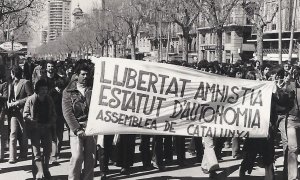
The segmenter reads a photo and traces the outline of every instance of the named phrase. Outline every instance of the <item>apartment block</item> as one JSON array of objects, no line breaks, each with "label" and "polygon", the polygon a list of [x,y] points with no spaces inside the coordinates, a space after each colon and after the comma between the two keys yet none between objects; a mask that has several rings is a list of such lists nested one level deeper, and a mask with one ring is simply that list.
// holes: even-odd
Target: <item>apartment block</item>
[{"label": "apartment block", "polygon": [[59,37],[66,32],[70,31],[71,29],[71,0],[49,0],[48,3],[48,41],[50,41],[54,40]]}]

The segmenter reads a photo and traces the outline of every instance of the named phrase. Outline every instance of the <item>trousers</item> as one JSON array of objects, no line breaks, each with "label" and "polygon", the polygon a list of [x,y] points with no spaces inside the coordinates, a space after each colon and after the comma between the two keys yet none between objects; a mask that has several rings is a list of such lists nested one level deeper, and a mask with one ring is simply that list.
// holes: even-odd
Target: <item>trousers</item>
[{"label": "trousers", "polygon": [[[71,180],[93,180],[94,176],[94,166],[95,162],[96,146],[96,140],[94,136],[79,137],[75,136],[73,132],[70,132],[70,141],[71,153],[72,155],[70,161],[70,165],[68,179]],[[84,165],[82,173],[81,174],[82,167],[82,163],[84,163]]]},{"label": "trousers", "polygon": [[26,126],[22,116],[21,112],[17,111],[13,113],[10,120],[10,130],[11,128],[10,135],[9,155],[9,159],[15,160],[17,155],[17,140],[19,141],[20,151],[20,157],[25,158],[27,157],[28,149],[28,139],[26,130]]},{"label": "trousers", "polygon": [[299,118],[295,116],[289,115],[288,117],[284,116],[279,116],[280,120],[278,129],[280,130],[283,147],[284,163],[284,174],[287,174],[288,178],[288,180],[292,180],[299,179],[298,166],[297,155],[298,157],[298,140],[297,135],[299,135],[300,131],[300,120]]}]

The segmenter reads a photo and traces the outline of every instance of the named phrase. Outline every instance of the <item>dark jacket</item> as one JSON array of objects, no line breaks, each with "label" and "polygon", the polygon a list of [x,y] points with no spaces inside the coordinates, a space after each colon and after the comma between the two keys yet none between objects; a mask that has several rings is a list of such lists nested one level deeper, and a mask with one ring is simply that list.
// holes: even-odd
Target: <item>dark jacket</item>
[{"label": "dark jacket", "polygon": [[48,93],[52,98],[56,108],[56,111],[57,115],[61,117],[62,115],[62,92],[59,92],[54,88],[59,87],[61,90],[65,89],[66,85],[66,81],[61,77],[57,74],[55,73],[53,78],[48,78],[47,75],[43,75],[39,78],[42,79],[44,79],[47,83],[48,89]]},{"label": "dark jacket", "polygon": [[275,101],[277,106],[282,107],[277,109],[280,109],[276,112],[279,114],[286,115],[291,111],[295,104],[295,88],[291,83],[288,87],[282,88],[278,88],[274,100]]},{"label": "dark jacket", "polygon": [[3,110],[6,105],[7,100],[8,96],[8,86],[7,82],[2,82],[4,83],[0,83],[0,112]]},{"label": "dark jacket", "polygon": [[[34,93],[34,94],[29,97],[28,98],[25,104],[23,113],[23,117],[25,121],[26,122],[37,127],[39,120],[35,115],[37,114],[36,110],[37,94]],[[52,99],[50,96],[46,96],[46,98],[45,100],[48,104],[48,114],[42,116],[47,116],[48,122],[47,121],[44,125],[48,127],[54,127],[56,119],[56,113],[54,104]]]},{"label": "dark jacket", "polygon": [[62,101],[62,107],[63,115],[67,123],[71,130],[75,133],[77,130],[85,127],[87,120],[90,103],[92,91],[90,87],[87,88],[84,97],[77,89],[77,85],[76,87],[77,81],[75,80],[70,82],[63,92]]},{"label": "dark jacket", "polygon": [[24,65],[24,74],[23,72],[24,76],[24,77],[26,80],[30,80],[30,81],[32,80],[32,76],[35,66],[35,65],[36,64],[32,63],[25,62]]},{"label": "dark jacket", "polygon": [[20,79],[18,87],[16,93],[16,95],[14,95],[14,83],[10,83],[8,87],[8,102],[12,102],[15,100],[17,103],[18,101],[18,108],[21,112],[22,114],[24,106],[28,97],[33,94],[32,86],[31,85],[30,81],[24,79]]}]

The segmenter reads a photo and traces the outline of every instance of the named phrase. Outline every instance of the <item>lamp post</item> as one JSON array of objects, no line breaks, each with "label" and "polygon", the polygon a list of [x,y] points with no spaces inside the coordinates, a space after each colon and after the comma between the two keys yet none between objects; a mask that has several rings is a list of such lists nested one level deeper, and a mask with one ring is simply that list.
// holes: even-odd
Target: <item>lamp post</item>
[{"label": "lamp post", "polygon": [[14,31],[13,29],[10,33],[11,41],[12,48],[11,49],[11,54],[12,52],[11,57],[11,68],[13,66],[14,62],[13,50],[15,49],[13,49],[14,45]]},{"label": "lamp post", "polygon": [[14,43],[14,30],[12,30],[10,34],[12,45],[12,51],[13,53],[13,49],[14,45],[13,47]]}]

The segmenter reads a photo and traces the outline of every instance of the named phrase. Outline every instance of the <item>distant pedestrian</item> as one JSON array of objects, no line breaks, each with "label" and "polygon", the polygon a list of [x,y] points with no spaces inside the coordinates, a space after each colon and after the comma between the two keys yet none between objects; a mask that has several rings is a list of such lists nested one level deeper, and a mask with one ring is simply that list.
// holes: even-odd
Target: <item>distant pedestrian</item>
[{"label": "distant pedestrian", "polygon": [[32,58],[30,57],[29,56],[24,64],[24,71],[23,75],[24,73],[24,77],[27,81],[28,80],[32,82],[32,76],[35,66],[36,65],[32,62]]},{"label": "distant pedestrian", "polygon": [[6,135],[7,131],[4,129],[5,111],[7,99],[8,94],[7,89],[7,82],[4,81],[4,75],[0,73],[0,162],[4,159],[5,145],[6,140]]},{"label": "distant pedestrian", "polygon": [[29,96],[33,94],[31,82],[27,80],[22,78],[22,68],[19,66],[14,66],[11,71],[11,75],[13,82],[9,84],[8,89],[8,101],[7,106],[10,119],[10,134],[9,157],[9,163],[16,163],[17,147],[17,139],[20,138],[19,140],[20,150],[20,154],[19,159],[23,159],[27,158],[28,146],[28,140],[26,132],[26,127],[23,118],[23,109],[26,101]]},{"label": "distant pedestrian", "polygon": [[65,121],[63,117],[62,110],[62,92],[65,87],[65,80],[57,74],[57,69],[54,61],[48,61],[46,64],[46,72],[44,76],[41,76],[41,79],[43,79],[46,81],[48,88],[48,93],[52,98],[53,99],[57,114],[56,126],[52,127],[52,151],[50,160],[50,164],[55,164],[59,163],[57,161],[59,157],[60,153],[61,144],[63,139],[63,134]]}]

